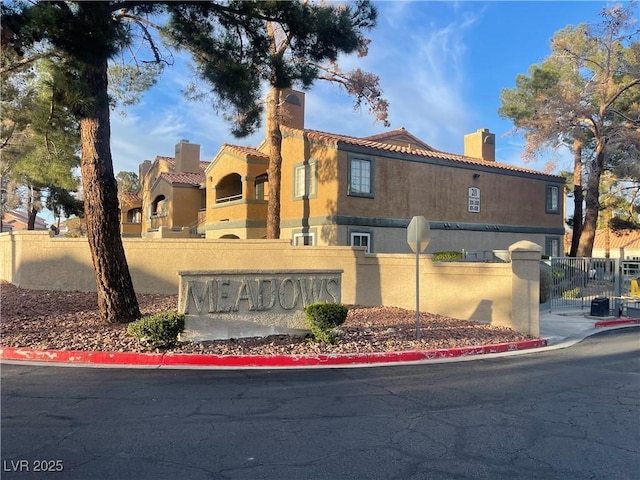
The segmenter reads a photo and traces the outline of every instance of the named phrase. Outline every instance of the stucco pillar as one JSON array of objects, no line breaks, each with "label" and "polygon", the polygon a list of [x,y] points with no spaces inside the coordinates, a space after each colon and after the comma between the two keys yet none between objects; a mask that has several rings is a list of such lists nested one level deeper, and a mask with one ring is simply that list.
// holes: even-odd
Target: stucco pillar
[{"label": "stucco pillar", "polygon": [[509,247],[512,270],[512,311],[511,315],[512,327],[516,331],[529,334],[538,337],[540,332],[539,325],[539,292],[540,264],[542,247],[530,241],[519,241]]},{"label": "stucco pillar", "polygon": [[243,190],[243,196],[244,200],[255,199],[255,177],[251,177],[246,175],[241,177],[242,186]]}]

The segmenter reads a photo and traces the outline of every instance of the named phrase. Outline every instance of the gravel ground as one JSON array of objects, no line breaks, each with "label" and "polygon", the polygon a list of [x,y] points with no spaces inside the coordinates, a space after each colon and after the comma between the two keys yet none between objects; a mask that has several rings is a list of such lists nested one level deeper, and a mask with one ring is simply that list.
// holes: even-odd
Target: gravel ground
[{"label": "gravel ground", "polygon": [[[421,341],[415,342],[415,311],[391,307],[372,307],[350,306],[347,320],[341,328],[342,334],[339,344],[333,345],[318,344],[308,339],[282,335],[276,336],[181,344],[170,350],[174,352],[229,355],[250,354],[290,354],[353,353],[436,349],[487,345],[525,340],[535,338],[504,327],[498,327],[421,312]],[[96,293],[24,290],[3,282],[0,286],[0,346],[21,348],[96,351],[140,352],[145,351],[134,338],[127,335],[126,325],[102,323],[97,310],[97,297]],[[138,295],[142,315],[148,315],[177,309],[177,295],[145,295]]]}]

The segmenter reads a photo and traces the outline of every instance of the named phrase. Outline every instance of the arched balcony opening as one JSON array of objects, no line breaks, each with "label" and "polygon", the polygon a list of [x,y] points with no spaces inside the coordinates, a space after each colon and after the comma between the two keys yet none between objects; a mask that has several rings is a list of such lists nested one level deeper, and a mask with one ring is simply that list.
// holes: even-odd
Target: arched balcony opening
[{"label": "arched balcony opening", "polygon": [[216,186],[216,203],[223,203],[241,199],[242,197],[242,185],[241,176],[235,172],[222,178]]},{"label": "arched balcony opening", "polygon": [[164,195],[158,195],[153,201],[151,205],[151,215],[158,217],[166,216],[166,199]]},{"label": "arched balcony opening", "polygon": [[127,222],[130,223],[141,223],[142,217],[142,209],[140,208],[135,208],[127,211],[127,216],[126,214]]}]

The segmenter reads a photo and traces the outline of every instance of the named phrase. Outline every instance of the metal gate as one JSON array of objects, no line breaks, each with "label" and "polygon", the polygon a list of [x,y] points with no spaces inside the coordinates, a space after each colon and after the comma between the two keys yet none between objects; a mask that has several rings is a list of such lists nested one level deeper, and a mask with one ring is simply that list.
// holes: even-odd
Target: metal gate
[{"label": "metal gate", "polygon": [[620,296],[621,286],[620,263],[618,259],[596,258],[553,257],[543,261],[542,269],[547,271],[550,278],[549,297],[543,306],[551,310],[568,307],[581,308],[590,308],[592,300],[598,297],[608,297],[611,301],[611,308],[614,308],[614,298]]},{"label": "metal gate", "polygon": [[627,260],[620,262],[621,289],[621,293],[624,297],[630,295],[631,291],[631,281],[635,279],[636,280],[640,280],[640,260]]}]

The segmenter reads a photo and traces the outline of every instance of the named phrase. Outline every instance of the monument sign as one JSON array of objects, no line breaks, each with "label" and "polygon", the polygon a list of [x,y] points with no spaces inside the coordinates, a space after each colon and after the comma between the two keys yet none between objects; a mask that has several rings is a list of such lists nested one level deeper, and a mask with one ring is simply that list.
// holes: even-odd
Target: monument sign
[{"label": "monument sign", "polygon": [[303,309],[309,304],[323,301],[339,303],[341,299],[341,282],[342,270],[293,270],[285,271],[180,271],[179,302],[179,311],[185,314],[185,330],[181,336],[183,341],[195,341],[263,336],[278,334],[306,334],[308,330]]}]

